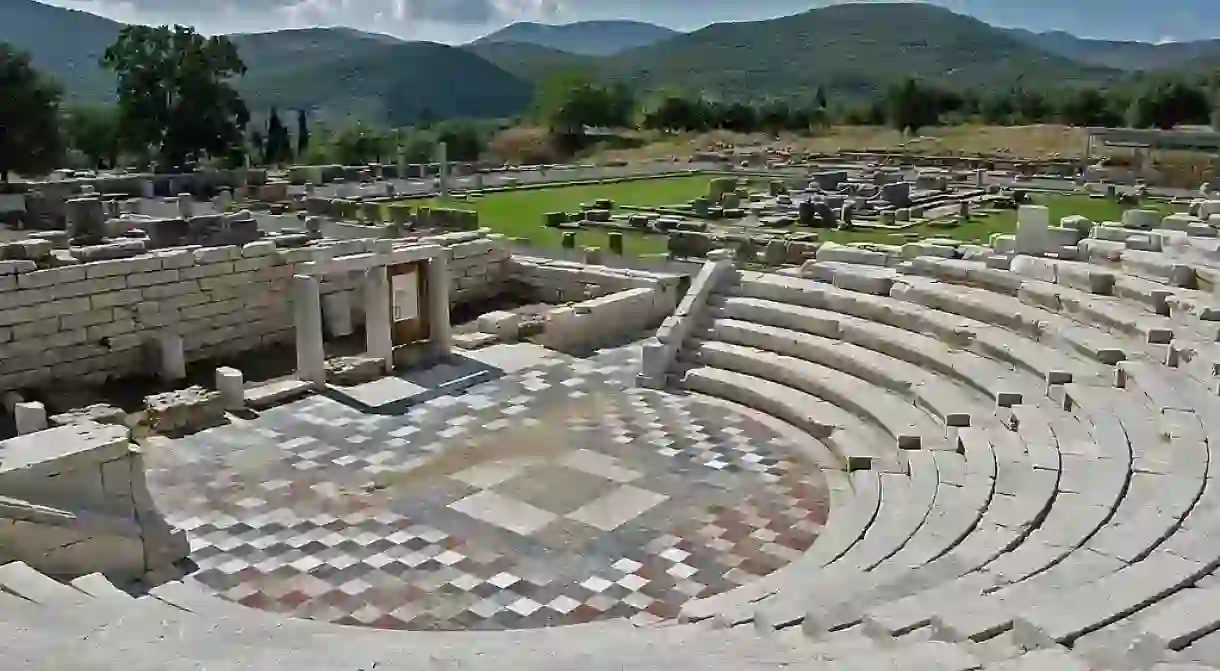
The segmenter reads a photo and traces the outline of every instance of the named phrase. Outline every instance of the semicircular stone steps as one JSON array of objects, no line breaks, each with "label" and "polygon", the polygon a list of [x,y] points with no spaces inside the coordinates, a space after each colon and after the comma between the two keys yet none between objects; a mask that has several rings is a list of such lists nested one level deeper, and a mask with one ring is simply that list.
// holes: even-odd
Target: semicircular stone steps
[{"label": "semicircular stone steps", "polygon": [[[1044,510],[1007,523],[1026,531],[1007,542],[991,540],[995,556],[947,568],[922,591],[908,596],[878,580],[843,592],[879,607],[860,616],[861,607],[816,607],[806,620],[766,617],[767,609],[782,593],[756,603],[756,618],[766,626],[803,624],[802,637],[832,629],[846,635],[863,627],[878,636],[907,636],[935,621],[937,636],[983,642],[1002,634],[1031,646],[1067,643],[1125,620],[1128,615],[1180,590],[1211,571],[1165,550],[1185,537],[1191,513],[1209,509],[1204,493],[1210,446],[1194,409],[1212,403],[1206,387],[1194,389],[1203,396],[1188,400],[1174,393],[1153,347],[1201,332],[1179,323],[1192,320],[1208,334],[1206,297],[1183,288],[1178,317],[1162,314],[1177,294],[1150,289],[1147,278],[1119,283],[1126,290],[1095,298],[1069,286],[1048,293],[1046,282],[1021,278],[1000,285],[1005,292],[897,275],[882,296],[867,281],[826,284],[797,277],[741,273],[737,285],[709,305],[707,325],[690,344],[697,357],[711,339],[753,351],[770,351],[777,362],[805,358],[823,367],[806,369],[825,378],[827,368],[875,386],[874,394],[896,394],[943,421],[945,404],[977,403],[989,394],[968,384],[936,397],[941,406],[923,404],[921,376],[909,374],[914,352],[897,348],[867,347],[844,338],[844,321],[897,330],[941,344],[961,336],[949,351],[977,355],[990,365],[1011,364],[1029,391],[1039,381],[1052,398],[1011,404],[999,434],[968,427],[958,432],[975,444],[979,434],[998,437],[997,457],[1007,468],[973,530],[981,538],[998,536],[984,520],[1003,519],[1027,504],[1008,505],[1016,493],[1043,492]],[[1053,627],[1040,603],[1067,588],[1086,596],[1149,574],[1160,579],[1103,607],[1082,608]],[[825,583],[843,580],[851,571],[830,565],[822,581],[804,580],[811,597],[833,592]],[[931,368],[943,382],[961,370],[941,355]],[[926,575],[956,559],[951,550],[924,565]],[[934,312],[912,315],[893,302],[910,303]],[[895,558],[913,538],[899,535]],[[954,628],[954,617],[974,621],[962,629]],[[972,548],[971,532],[954,547]],[[1004,452],[1023,456],[1016,462],[1002,460]],[[926,608],[953,601],[955,609]],[[919,568],[901,576],[919,579]],[[1130,379],[1125,391],[1111,386]],[[1201,626],[1190,641],[1210,631]],[[1155,622],[1165,631],[1166,615]],[[729,621],[750,621],[739,613]],[[1082,625],[1072,631],[1072,616]]]},{"label": "semicircular stone steps", "polygon": [[[792,326],[802,326],[828,335],[841,335],[835,312],[816,313],[821,308],[808,308],[804,305],[788,306],[766,299],[730,296],[712,310],[712,325],[708,332],[711,337],[719,335],[721,339],[755,345],[742,352],[757,358],[766,358],[757,351],[761,348],[784,353],[771,359],[777,363],[761,373],[800,385],[801,361],[791,355],[801,355],[827,365],[822,368],[807,368],[810,376],[816,375],[819,379],[834,378],[837,371],[851,371],[863,382],[873,381],[883,388],[866,395],[870,399],[887,390],[911,389],[911,377],[921,379],[919,373],[913,373],[911,364],[875,352],[850,343],[834,343],[825,337],[767,325],[753,325],[744,320],[724,319],[719,316],[728,313],[734,317],[755,315]],[[864,538],[875,545],[884,545],[888,548],[882,559],[899,556],[900,562],[895,562],[905,570],[913,569],[947,554],[980,520],[983,507],[989,503],[993,490],[984,477],[982,486],[971,487],[975,516],[964,515],[949,503],[954,500],[953,489],[945,488],[946,495],[940,498],[942,507],[933,518],[930,511],[923,519],[936,519],[938,524],[918,525],[914,533],[894,532],[881,525],[870,528]],[[772,278],[749,276],[740,284],[758,292],[773,291],[774,285],[780,285],[791,297],[804,303],[831,304],[823,295],[838,293],[837,287],[819,293],[820,286],[811,288],[808,283],[794,282],[783,278],[773,284],[766,281]],[[788,595],[780,594],[765,600],[755,607],[760,618],[780,627],[801,620],[801,606],[792,604],[778,605],[778,601],[797,601],[806,596],[793,588]],[[825,598],[825,585],[848,582],[843,577],[850,572],[868,572],[878,567],[881,562],[871,562],[861,567],[844,562],[834,567],[821,583],[823,589],[817,596]],[[918,513],[911,514],[900,495],[889,499],[897,502],[897,513],[891,527],[900,525],[902,521],[920,517],[924,510],[922,505],[917,508]],[[925,571],[927,576],[948,575],[966,572],[953,558]],[[961,456],[954,451],[947,452],[942,461],[946,475],[963,470]],[[911,481],[933,483],[921,486],[931,490],[941,476],[934,468],[921,467],[919,473],[928,473],[934,477],[916,478],[913,464]],[[869,575],[871,585],[884,585],[886,579],[896,580],[897,572],[889,570]],[[987,397],[972,390],[952,395],[960,399],[970,394],[977,394],[976,400]],[[728,617],[729,621],[750,620],[748,614],[739,613]],[[939,544],[928,542],[917,534],[924,529],[928,538],[942,538]],[[921,538],[920,542],[910,546],[921,550],[903,553],[913,538]],[[1043,487],[1042,501],[1047,500],[1053,493],[1053,487]],[[953,520],[950,532],[938,531],[945,520]],[[887,518],[884,493],[878,520]],[[698,341],[695,346],[698,352],[707,349],[707,341]],[[848,405],[834,395],[814,390],[841,404]],[[1022,506],[1036,513],[1027,523],[1036,522],[1038,507]],[[940,369],[954,369],[940,356]],[[1019,532],[1007,536],[1007,543],[1017,542]],[[990,549],[995,555],[1004,549],[1004,542]],[[1019,471],[1020,467],[1006,463],[1006,472]],[[883,415],[885,411],[874,411],[873,417]],[[847,599],[847,595],[841,594],[836,597],[841,601]],[[991,413],[989,408],[984,412],[975,412],[981,416]],[[855,354],[860,363],[852,361],[851,354]],[[924,337],[902,332],[908,337]],[[825,371],[827,367],[835,368],[835,372]],[[754,279],[762,279],[759,283],[750,284]],[[1006,475],[1006,479],[1015,479],[1013,475]],[[759,289],[759,284],[771,285]],[[991,534],[993,539],[1003,534]],[[860,317],[846,317],[860,321]],[[937,500],[934,492],[930,499]],[[727,365],[740,365],[730,361]],[[991,529],[1002,529],[997,525]],[[810,294],[818,296],[811,299]]]},{"label": "semicircular stone steps", "polygon": [[404,669],[511,667],[526,669],[939,669],[1023,671],[1062,669],[1197,671],[1220,663],[1220,461],[1220,398],[1217,394],[1220,312],[1211,294],[1220,279],[1220,243],[1176,239],[1172,253],[1127,250],[1122,243],[1082,244],[1082,260],[1024,259],[995,261],[919,258],[904,262],[870,251],[868,266],[820,262],[779,274],[740,272],[724,261],[713,262],[724,281],[693,290],[706,299],[676,332],[668,373],[689,391],[741,407],[806,439],[792,441],[836,473],[830,516],[814,546],[781,570],[727,592],[684,604],[682,620],[649,625],[620,621],[520,632],[402,632],[346,628],[246,609],[184,583],[168,582],[135,599],[96,574],[61,584],[21,564],[0,564],[0,645],[6,669],[245,669],[290,664],[304,671],[359,668]]}]

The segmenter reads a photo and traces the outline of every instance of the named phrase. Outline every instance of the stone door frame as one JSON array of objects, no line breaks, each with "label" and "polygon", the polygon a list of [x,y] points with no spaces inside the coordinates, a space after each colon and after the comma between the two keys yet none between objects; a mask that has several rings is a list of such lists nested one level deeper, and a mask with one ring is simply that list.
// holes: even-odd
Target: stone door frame
[{"label": "stone door frame", "polygon": [[412,345],[426,345],[438,359],[450,356],[452,345],[448,290],[449,284],[447,257],[441,245],[424,244],[399,247],[381,251],[317,260],[303,264],[293,278],[292,293],[296,339],[297,378],[320,386],[325,384],[325,359],[320,288],[321,278],[327,275],[362,271],[367,355],[384,361],[387,375],[394,370],[394,346],[391,295],[388,268],[410,264],[425,264],[419,279],[427,288],[420,315],[429,324],[429,336],[426,342]]}]

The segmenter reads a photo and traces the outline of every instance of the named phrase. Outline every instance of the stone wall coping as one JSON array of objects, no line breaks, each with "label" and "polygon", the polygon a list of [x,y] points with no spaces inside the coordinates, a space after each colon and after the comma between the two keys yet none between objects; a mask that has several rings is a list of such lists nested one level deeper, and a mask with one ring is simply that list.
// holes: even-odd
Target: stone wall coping
[{"label": "stone wall coping", "polygon": [[40,431],[0,442],[0,483],[9,475],[51,475],[68,472],[89,466],[99,466],[104,463],[122,458],[131,452],[130,431],[126,427],[85,422]]}]

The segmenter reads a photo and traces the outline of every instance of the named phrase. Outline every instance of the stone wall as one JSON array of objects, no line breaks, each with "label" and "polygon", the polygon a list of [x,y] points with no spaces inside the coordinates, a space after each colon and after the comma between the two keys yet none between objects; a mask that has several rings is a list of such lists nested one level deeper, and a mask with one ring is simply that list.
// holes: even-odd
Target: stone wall
[{"label": "stone wall", "polygon": [[658,287],[665,293],[677,296],[682,278],[678,275],[590,265],[535,257],[514,256],[508,260],[508,276],[520,290],[528,293],[531,299],[547,303],[579,302],[608,295],[629,289]]},{"label": "stone wall", "polygon": [[[169,249],[123,259],[80,264],[40,270],[30,261],[0,261],[0,391],[44,386],[57,383],[93,384],[150,370],[150,348],[166,334],[181,336],[188,363],[293,341],[294,326],[289,282],[303,264],[320,259],[370,252],[377,245],[391,245],[398,241],[364,239],[341,241],[320,241],[308,247],[279,249],[269,240],[239,246]],[[503,290],[509,253],[501,239],[472,232],[423,238],[412,242],[441,244],[447,248],[451,278],[450,294],[453,304],[489,298]],[[343,291],[359,294],[361,282],[355,275],[326,276],[322,283],[322,295]],[[352,295],[351,306],[363,305],[358,295]]]},{"label": "stone wall", "polygon": [[620,343],[623,339],[638,335],[641,331],[658,326],[677,306],[676,291],[667,291],[659,284],[651,288],[644,287],[625,290],[551,310],[546,316],[543,331],[536,339],[538,343],[553,349],[569,352],[579,352]]},{"label": "stone wall", "polygon": [[43,572],[63,578],[95,572],[135,579],[184,558],[190,550],[184,533],[171,528],[156,509],[146,484],[142,454],[130,443],[128,429],[117,426],[83,423],[52,429],[0,442],[0,539],[0,561],[20,560]]}]

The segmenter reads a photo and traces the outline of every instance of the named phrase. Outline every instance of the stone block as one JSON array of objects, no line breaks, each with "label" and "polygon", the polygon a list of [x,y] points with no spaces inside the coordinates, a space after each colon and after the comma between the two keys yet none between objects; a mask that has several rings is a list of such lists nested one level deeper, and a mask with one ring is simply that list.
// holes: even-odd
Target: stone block
[{"label": "stone block", "polygon": [[218,425],[224,421],[224,404],[220,393],[194,386],[186,389],[148,396],[144,400],[145,420],[150,429],[159,433],[173,434],[203,429]]},{"label": "stone block", "polygon": [[90,422],[100,424],[123,425],[126,418],[126,412],[119,408],[106,404],[99,403],[82,408],[60,413],[50,417],[50,425],[55,426],[63,426]]},{"label": "stone block", "polygon": [[41,402],[21,402],[14,405],[14,420],[18,435],[25,435],[48,429],[48,420],[46,410]]},{"label": "stone block", "polygon": [[340,386],[354,386],[374,381],[385,376],[386,372],[385,361],[380,358],[365,356],[354,356],[350,357],[343,357],[327,360],[325,367],[326,379],[328,383]]},{"label": "stone block", "polygon": [[481,332],[493,335],[504,342],[515,342],[519,337],[521,322],[521,316],[517,313],[501,311],[484,314],[478,318],[477,327]]}]

